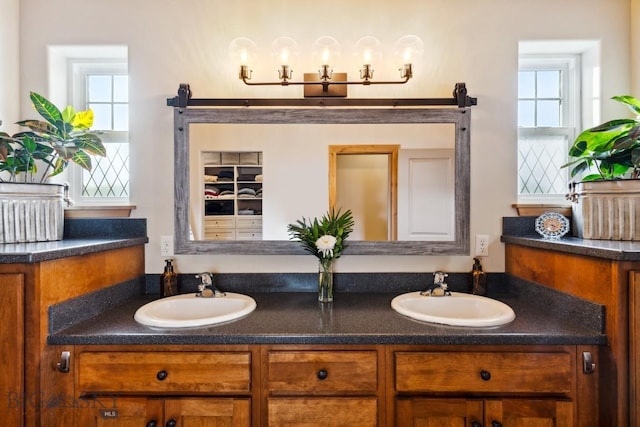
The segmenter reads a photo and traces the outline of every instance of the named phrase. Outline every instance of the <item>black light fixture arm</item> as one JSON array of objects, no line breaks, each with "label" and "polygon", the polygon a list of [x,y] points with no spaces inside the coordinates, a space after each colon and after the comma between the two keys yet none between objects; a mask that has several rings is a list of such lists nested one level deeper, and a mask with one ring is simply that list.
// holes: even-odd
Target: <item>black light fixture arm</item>
[{"label": "black light fixture arm", "polygon": [[[180,83],[177,96],[167,99],[167,106],[179,108],[196,107],[242,107],[259,106],[264,107],[287,106],[329,107],[334,106],[388,106],[394,107],[411,106],[447,106],[468,107],[477,105],[477,98],[468,96],[465,83],[456,83],[451,98],[363,98],[356,99],[334,98],[299,99],[295,98],[276,98],[238,99],[192,98],[192,93],[189,84]],[[369,82],[369,84],[387,84],[390,82]],[[306,83],[287,82],[287,84],[304,84]],[[247,84],[260,85],[260,83],[252,83],[246,82]],[[324,84],[320,80],[317,84]],[[349,82],[341,82],[345,84]],[[283,83],[275,83],[280,85]]]}]

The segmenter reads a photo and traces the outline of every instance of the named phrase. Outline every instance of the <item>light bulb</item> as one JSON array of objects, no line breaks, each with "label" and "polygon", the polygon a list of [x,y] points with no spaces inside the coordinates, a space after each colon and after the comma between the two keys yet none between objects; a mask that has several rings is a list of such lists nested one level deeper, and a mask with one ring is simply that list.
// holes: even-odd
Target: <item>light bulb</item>
[{"label": "light bulb", "polygon": [[331,63],[335,63],[341,54],[341,47],[337,40],[329,36],[322,36],[315,41],[312,47],[312,54],[313,60],[321,66],[326,65],[330,65]]},{"label": "light bulb", "polygon": [[299,54],[299,48],[297,42],[293,39],[289,37],[279,37],[274,40],[271,46],[272,56],[278,61],[278,65],[290,65],[290,61],[294,60]]},{"label": "light bulb", "polygon": [[361,59],[363,64],[369,64],[376,63],[380,62],[381,56],[381,45],[380,41],[376,38],[372,36],[366,36],[361,38],[356,42],[355,49],[355,53]]},{"label": "light bulb", "polygon": [[396,41],[394,48],[394,53],[398,59],[403,64],[410,64],[423,55],[424,51],[424,43],[418,36],[412,35],[405,35]]},{"label": "light bulb", "polygon": [[257,52],[257,45],[250,39],[242,37],[238,37],[230,42],[228,50],[231,61],[238,65],[245,66],[249,65],[255,59]]}]

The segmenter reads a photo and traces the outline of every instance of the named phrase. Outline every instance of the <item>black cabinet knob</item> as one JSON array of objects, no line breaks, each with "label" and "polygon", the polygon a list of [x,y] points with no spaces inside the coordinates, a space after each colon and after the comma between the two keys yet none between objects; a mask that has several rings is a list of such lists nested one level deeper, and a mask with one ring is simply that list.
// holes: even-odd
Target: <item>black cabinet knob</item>
[{"label": "black cabinet knob", "polygon": [[176,420],[172,419],[171,419],[166,422],[166,427],[176,427],[177,423]]},{"label": "black cabinet knob", "polygon": [[328,370],[322,369],[318,371],[317,375],[318,379],[323,380],[327,378],[328,376],[328,372],[326,371]]},{"label": "black cabinet knob", "polygon": [[493,420],[491,425],[493,426],[491,427],[502,427],[502,423],[497,421]]},{"label": "black cabinet knob", "polygon": [[491,378],[491,374],[489,371],[483,370],[480,373],[481,378],[485,381],[489,381]]},{"label": "black cabinet knob", "polygon": [[482,427],[482,424],[481,423],[477,421],[473,421],[471,424],[471,427]]},{"label": "black cabinet knob", "polygon": [[157,421],[155,420],[150,420],[146,425],[146,427],[157,427]]},{"label": "black cabinet knob", "polygon": [[164,381],[168,376],[168,374],[166,370],[162,370],[157,373],[156,378],[160,381]]}]

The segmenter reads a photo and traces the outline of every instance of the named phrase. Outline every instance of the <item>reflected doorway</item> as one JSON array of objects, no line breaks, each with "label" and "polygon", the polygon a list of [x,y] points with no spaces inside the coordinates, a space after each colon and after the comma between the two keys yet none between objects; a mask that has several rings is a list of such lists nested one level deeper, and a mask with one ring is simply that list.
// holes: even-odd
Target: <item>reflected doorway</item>
[{"label": "reflected doorway", "polygon": [[329,207],[334,208],[351,209],[355,220],[355,226],[352,235],[352,240],[375,241],[397,240],[397,182],[399,145],[329,145]]}]

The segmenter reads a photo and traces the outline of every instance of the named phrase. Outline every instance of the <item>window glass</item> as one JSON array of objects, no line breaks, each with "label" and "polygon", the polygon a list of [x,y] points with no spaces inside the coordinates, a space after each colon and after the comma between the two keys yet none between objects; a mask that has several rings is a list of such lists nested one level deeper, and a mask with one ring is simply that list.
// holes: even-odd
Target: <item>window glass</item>
[{"label": "window glass", "polygon": [[520,100],[518,103],[518,126],[523,127],[531,127],[535,126],[535,101],[531,100]]},{"label": "window glass", "polygon": [[560,126],[560,100],[543,100],[537,102],[537,127],[556,127]]},{"label": "window glass", "polygon": [[545,70],[536,72],[536,85],[537,91],[536,98],[558,98],[561,96],[560,92],[561,74],[560,70]]},{"label": "window glass", "polygon": [[94,123],[92,127],[93,130],[98,130],[102,131],[107,130],[112,130],[112,116],[111,105],[107,104],[101,104],[89,103],[88,108],[93,109],[94,117]]},{"label": "window glass", "polygon": [[113,102],[128,102],[128,75],[114,75],[113,78]]},{"label": "window glass", "polygon": [[535,71],[519,71],[518,88],[518,98],[535,98]]},{"label": "window glass", "polygon": [[113,130],[118,131],[128,131],[129,125],[129,108],[128,104],[115,104],[113,107]]},{"label": "window glass", "polygon": [[88,85],[87,89],[88,99],[89,103],[100,102],[111,102],[112,98],[112,80],[111,76],[99,75],[89,75],[88,78]]}]

